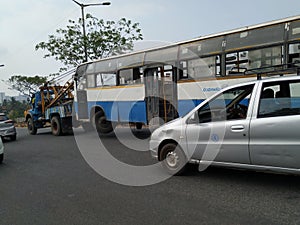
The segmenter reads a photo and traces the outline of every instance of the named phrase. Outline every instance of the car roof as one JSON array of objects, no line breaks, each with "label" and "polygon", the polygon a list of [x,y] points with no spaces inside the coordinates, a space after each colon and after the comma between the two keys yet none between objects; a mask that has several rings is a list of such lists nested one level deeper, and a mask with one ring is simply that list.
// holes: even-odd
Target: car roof
[{"label": "car roof", "polygon": [[285,80],[299,80],[300,78],[300,76],[295,74],[291,74],[293,75],[285,75],[283,76],[277,75],[277,77],[268,77],[261,79],[264,83],[265,81],[268,82],[276,81]]},{"label": "car roof", "polygon": [[293,80],[300,80],[300,76],[295,74],[291,75],[286,75],[284,76],[276,75],[276,77],[272,76],[268,77],[263,77],[262,79],[252,80],[254,81],[249,81],[244,83],[240,83],[235,85],[231,85],[225,88],[218,92],[218,93],[231,88],[243,86],[257,83],[262,82],[269,82]]}]

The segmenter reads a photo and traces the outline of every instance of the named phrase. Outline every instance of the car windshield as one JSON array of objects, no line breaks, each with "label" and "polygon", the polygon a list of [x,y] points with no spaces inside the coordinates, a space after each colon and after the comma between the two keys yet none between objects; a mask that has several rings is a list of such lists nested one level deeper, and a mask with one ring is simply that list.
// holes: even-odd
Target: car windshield
[{"label": "car windshield", "polygon": [[4,121],[8,120],[8,117],[4,115],[0,115],[0,121]]}]

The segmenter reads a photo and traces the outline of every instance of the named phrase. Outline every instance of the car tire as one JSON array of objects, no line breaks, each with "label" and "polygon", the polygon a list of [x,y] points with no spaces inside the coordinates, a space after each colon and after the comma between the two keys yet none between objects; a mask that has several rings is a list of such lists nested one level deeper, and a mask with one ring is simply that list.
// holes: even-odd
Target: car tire
[{"label": "car tire", "polygon": [[4,154],[1,154],[0,157],[0,164],[2,164],[4,158]]},{"label": "car tire", "polygon": [[106,118],[103,112],[99,111],[100,112],[95,113],[93,121],[94,121],[95,125],[95,127],[98,133],[106,134],[111,132],[113,131],[113,127],[111,122],[106,120]]},{"label": "car tire", "polygon": [[62,135],[62,132],[60,120],[57,116],[53,116],[55,117],[52,117],[51,122],[51,127],[52,133],[54,136],[58,136]]},{"label": "car tire", "polygon": [[27,127],[30,134],[33,135],[37,134],[37,128],[35,127],[33,119],[30,117],[29,119],[28,117],[27,123]]},{"label": "car tire", "polygon": [[178,144],[174,143],[169,143],[165,145],[161,148],[160,154],[160,158],[163,168],[170,174],[178,176],[178,175],[182,175],[186,170],[187,159],[186,156],[183,151]]}]

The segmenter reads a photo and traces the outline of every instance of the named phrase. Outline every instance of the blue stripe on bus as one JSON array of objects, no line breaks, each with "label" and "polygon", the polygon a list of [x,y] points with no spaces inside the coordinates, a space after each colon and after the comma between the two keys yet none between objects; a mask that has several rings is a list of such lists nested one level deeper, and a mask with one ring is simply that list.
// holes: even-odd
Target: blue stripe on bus
[{"label": "blue stripe on bus", "polygon": [[116,101],[106,102],[102,102],[99,101],[95,102],[88,102],[88,105],[89,113],[94,106],[100,106],[104,111],[107,119],[111,121],[120,122],[136,122],[147,123],[146,110],[146,103],[143,101],[139,101],[135,102],[131,101],[122,101],[118,102]]},{"label": "blue stripe on bus", "polygon": [[191,110],[204,101],[205,100],[198,99],[196,100],[178,100],[178,112],[180,117],[184,116],[185,115],[191,111]]},{"label": "blue stripe on bus", "polygon": [[[121,102],[113,101],[104,102],[100,101],[95,102],[88,102],[88,107],[89,113],[93,107],[100,106],[104,111],[107,119],[111,121],[120,122],[139,122],[147,124],[146,103],[143,101],[136,101],[138,102],[130,101],[119,101]],[[178,110],[179,116],[184,116],[204,100],[178,100]],[[74,110],[78,109],[76,105]]]}]

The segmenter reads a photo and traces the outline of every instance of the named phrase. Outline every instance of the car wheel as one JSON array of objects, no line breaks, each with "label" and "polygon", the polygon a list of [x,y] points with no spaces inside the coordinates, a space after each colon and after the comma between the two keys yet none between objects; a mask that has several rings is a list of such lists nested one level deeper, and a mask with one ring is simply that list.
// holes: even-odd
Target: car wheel
[{"label": "car wheel", "polygon": [[94,120],[96,129],[98,133],[102,133],[105,134],[109,133],[113,131],[113,127],[111,122],[106,120],[106,118],[102,111],[98,111],[94,116]]},{"label": "car wheel", "polygon": [[27,126],[28,130],[31,135],[35,135],[37,133],[37,129],[34,124],[34,122],[32,118],[28,118],[27,122]]},{"label": "car wheel", "polygon": [[55,117],[52,117],[51,122],[51,126],[52,134],[56,136],[58,136],[62,135],[62,132],[60,120],[57,116],[53,116]]},{"label": "car wheel", "polygon": [[162,147],[160,154],[160,160],[162,161],[162,165],[165,170],[170,174],[175,175],[180,175],[184,173],[186,169],[187,159],[184,153],[180,147],[175,143],[168,143]]},{"label": "car wheel", "polygon": [[0,157],[0,165],[2,163],[4,158],[4,154],[1,154]]}]

